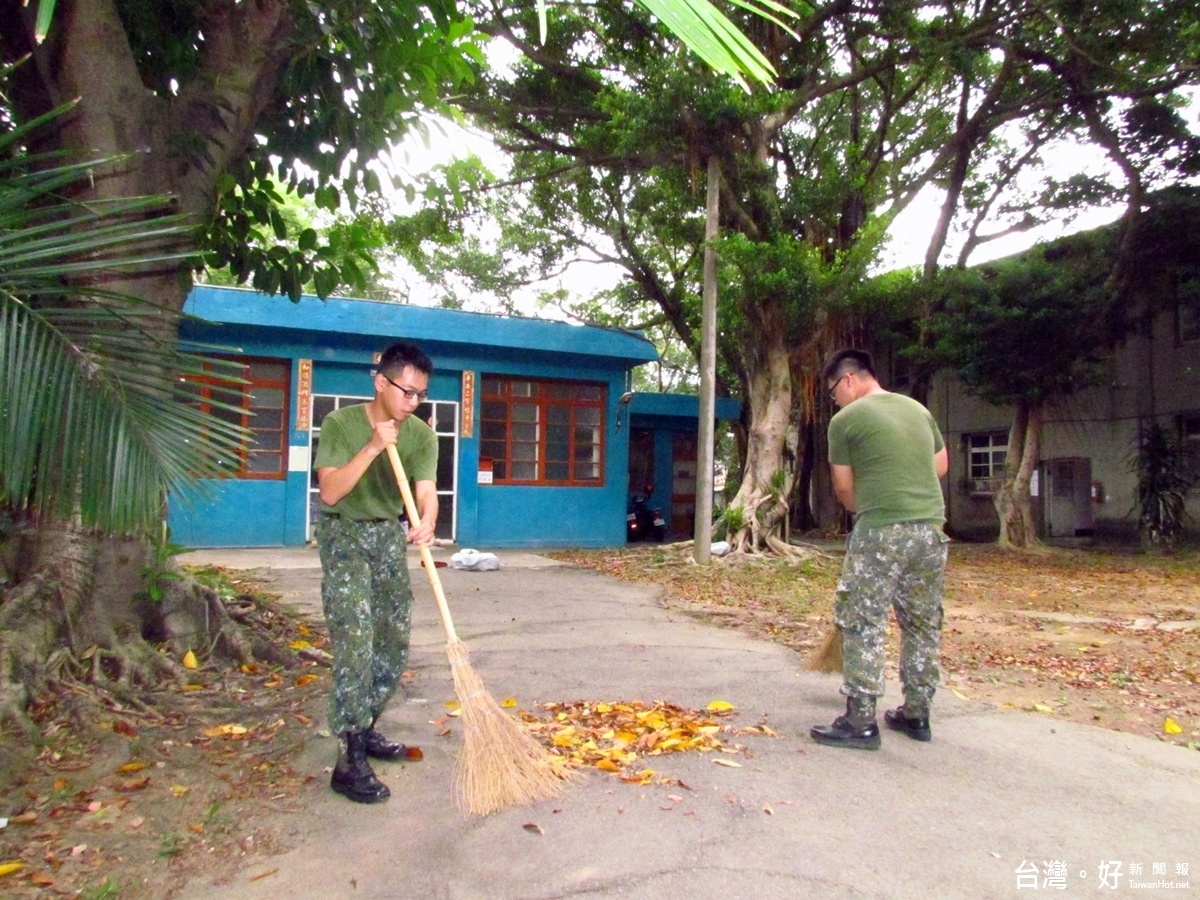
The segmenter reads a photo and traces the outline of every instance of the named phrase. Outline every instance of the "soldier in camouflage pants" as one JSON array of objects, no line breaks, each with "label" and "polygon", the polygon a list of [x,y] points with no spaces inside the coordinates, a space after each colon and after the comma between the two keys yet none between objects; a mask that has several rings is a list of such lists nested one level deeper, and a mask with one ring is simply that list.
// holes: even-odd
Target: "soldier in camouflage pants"
[{"label": "soldier in camouflage pants", "polygon": [[412,597],[406,554],[407,539],[398,520],[360,521],[322,517],[315,528],[323,571],[322,605],[333,648],[333,688],[330,699],[329,727],[336,736],[370,727],[382,712],[407,664]]},{"label": "soldier in camouflage pants", "polygon": [[856,349],[837,352],[823,372],[831,400],[841,409],[831,419],[828,433],[831,476],[835,493],[847,510],[857,515],[838,588],[834,617],[842,637],[845,713],[828,726],[814,726],[809,733],[815,741],[826,745],[875,750],[882,744],[876,718],[876,699],[884,694],[884,654],[888,609],[894,607],[902,634],[901,667],[905,704],[884,714],[886,725],[916,740],[930,741],[929,708],[938,681],[943,575],[947,557],[947,539],[942,530],[946,512],[939,479],[948,471],[948,454],[937,425],[928,410],[914,399],[882,389],[876,377],[870,355]]},{"label": "soldier in camouflage pants", "polygon": [[884,692],[884,648],[889,607],[894,607],[901,632],[900,674],[904,689],[905,707],[916,717],[927,715],[939,678],[940,635],[943,619],[943,576],[947,555],[947,539],[939,527],[927,524],[898,524],[878,528],[855,528],[851,536],[837,592],[834,618],[842,633],[844,683],[841,692],[847,696],[880,697]]}]

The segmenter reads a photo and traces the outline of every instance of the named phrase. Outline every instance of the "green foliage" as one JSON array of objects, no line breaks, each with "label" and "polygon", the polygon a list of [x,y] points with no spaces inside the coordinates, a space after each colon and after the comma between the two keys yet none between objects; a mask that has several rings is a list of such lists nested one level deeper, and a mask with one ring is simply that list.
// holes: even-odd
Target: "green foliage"
[{"label": "green foliage", "polygon": [[1099,353],[1122,335],[1124,326],[1105,281],[1110,267],[1107,239],[1086,236],[976,269],[943,271],[932,286],[940,310],[929,322],[936,341],[929,361],[953,368],[971,392],[994,404],[1025,403],[1039,405],[1051,398],[1065,396],[1095,381]]},{"label": "green foliage", "polygon": [[122,887],[119,881],[112,879],[106,879],[102,884],[83,888],[75,895],[81,900],[115,900],[121,895]]},{"label": "green foliage", "polygon": [[77,509],[85,526],[111,532],[131,532],[160,522],[165,491],[216,472],[213,453],[236,448],[245,437],[241,429],[212,419],[185,403],[176,374],[201,373],[206,359],[178,350],[173,331],[161,327],[167,311],[106,286],[119,276],[133,281],[147,267],[177,263],[190,257],[174,249],[191,231],[176,217],[155,217],[166,201],[157,197],[77,203],[63,198],[73,185],[90,177],[90,164],[54,165],[52,158],[26,155],[20,149],[29,129],[0,133],[0,360],[0,504],[9,509],[46,516],[69,516]]},{"label": "green foliage", "polygon": [[1158,422],[1152,422],[1143,430],[1136,452],[1130,461],[1130,469],[1137,476],[1136,507],[1138,514],[1139,533],[1145,545],[1151,548],[1171,551],[1183,532],[1186,519],[1186,495],[1197,479],[1189,467],[1189,455],[1180,442],[1172,440],[1166,427]]},{"label": "green foliage", "polygon": [[146,565],[142,566],[141,572],[146,586],[142,596],[153,602],[161,602],[165,595],[166,584],[171,581],[179,580],[180,576],[172,567],[171,559],[189,548],[171,542],[168,528],[164,522],[160,533],[149,540],[150,558]]},{"label": "green foliage", "polygon": [[722,519],[726,534],[735,534],[742,531],[746,524],[745,509],[739,505],[731,505],[724,510],[722,514]]}]

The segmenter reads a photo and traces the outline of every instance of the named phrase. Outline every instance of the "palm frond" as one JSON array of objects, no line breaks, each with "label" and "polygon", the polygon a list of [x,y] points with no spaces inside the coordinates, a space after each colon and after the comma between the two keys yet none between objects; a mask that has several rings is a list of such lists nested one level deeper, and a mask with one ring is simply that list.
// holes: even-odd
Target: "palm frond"
[{"label": "palm frond", "polygon": [[90,174],[90,165],[58,163],[45,157],[20,157],[18,131],[0,136],[0,148],[16,154],[23,165],[13,165],[11,155],[0,170],[0,503],[9,508],[53,517],[78,514],[85,526],[116,534],[160,527],[166,493],[220,474],[219,458],[237,452],[249,436],[245,430],[190,406],[180,377],[207,372],[212,360],[178,349],[175,311],[106,286],[114,277],[133,279],[148,266],[183,264],[191,255],[176,248],[190,244],[188,223],[162,214],[167,198],[149,197],[81,203],[63,194]]}]

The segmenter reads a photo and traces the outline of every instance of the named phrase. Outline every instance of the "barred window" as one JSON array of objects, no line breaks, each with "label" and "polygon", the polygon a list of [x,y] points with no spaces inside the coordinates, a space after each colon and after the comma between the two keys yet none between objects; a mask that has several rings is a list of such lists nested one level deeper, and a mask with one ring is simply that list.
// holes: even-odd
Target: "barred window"
[{"label": "barred window", "polygon": [[[288,437],[288,399],[290,395],[290,364],[287,360],[239,358],[240,371],[222,367],[210,376],[189,375],[181,377],[192,396],[192,404],[215,417],[249,429],[253,436],[234,454],[224,454],[218,463],[227,476],[246,479],[281,479],[286,477]],[[229,380],[231,376],[242,379],[245,383]]]},{"label": "barred window", "polygon": [[593,383],[533,379],[485,374],[482,379],[480,460],[491,460],[493,483],[597,486],[603,484],[605,385]]}]

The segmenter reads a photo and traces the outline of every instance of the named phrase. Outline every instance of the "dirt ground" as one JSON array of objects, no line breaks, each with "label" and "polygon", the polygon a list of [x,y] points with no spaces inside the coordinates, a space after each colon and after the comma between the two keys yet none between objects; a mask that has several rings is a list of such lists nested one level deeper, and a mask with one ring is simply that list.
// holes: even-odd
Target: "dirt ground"
[{"label": "dirt ground", "polygon": [[[295,771],[289,763],[296,751],[324,725],[329,671],[322,658],[327,639],[317,621],[297,619],[275,604],[268,584],[245,581],[243,573],[226,573],[259,604],[255,615],[272,626],[278,642],[295,651],[295,665],[279,668],[218,669],[201,659],[190,683],[148,695],[146,710],[123,708],[85,684],[64,685],[32,710],[42,734],[31,765],[0,774],[0,895],[8,897],[169,898],[193,875],[214,873],[232,855],[251,860],[250,870],[266,878],[274,871],[265,857],[258,873],[252,861],[287,848],[300,812],[299,787],[328,773]],[[968,699],[1169,741],[1186,753],[1200,748],[1200,566],[1195,555],[1161,558],[1113,553],[1056,551],[1016,556],[985,545],[954,545],[949,566],[943,656],[943,688]],[[624,550],[554,554],[616,577],[659,584],[672,609],[777,641],[808,654],[826,634],[839,563],[837,553],[816,554],[800,563],[720,562],[708,571],[686,564],[687,550],[642,545]]]},{"label": "dirt ground", "polygon": [[[1168,558],[1121,552],[1049,550],[1033,554],[1004,553],[992,545],[954,544],[947,571],[942,687],[961,697],[1147,736],[1200,750],[1200,560],[1193,551]],[[601,551],[554,554],[613,576],[660,584],[670,605],[698,616],[779,642],[807,654],[820,644],[829,626],[841,555],[836,550],[794,564],[739,562],[706,572],[685,562],[689,552],[643,545],[623,552]],[[893,621],[889,639],[890,677],[896,677],[897,630]]]}]

